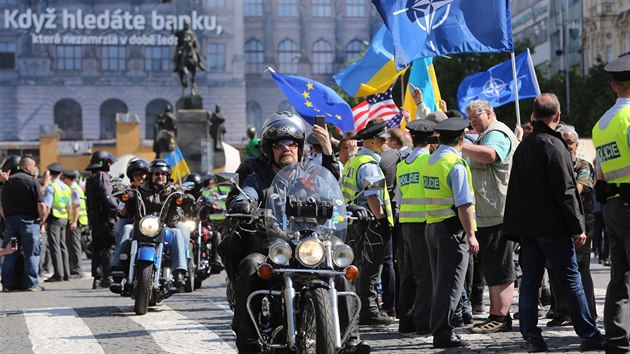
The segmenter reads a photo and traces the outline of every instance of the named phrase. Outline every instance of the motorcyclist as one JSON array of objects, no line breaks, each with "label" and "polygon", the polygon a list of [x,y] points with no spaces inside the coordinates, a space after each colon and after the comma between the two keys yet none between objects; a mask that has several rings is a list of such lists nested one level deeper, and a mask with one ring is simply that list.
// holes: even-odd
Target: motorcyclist
[{"label": "motorcyclist", "polygon": [[[245,196],[234,191],[229,194],[227,205],[231,213],[250,213],[255,206],[265,207],[265,201],[275,174],[284,167],[297,163],[301,159],[305,138],[304,124],[301,118],[289,112],[278,112],[269,116],[263,125],[261,144],[262,152],[271,163],[262,165],[254,163],[252,172],[243,183],[243,190],[255,205],[251,205]],[[236,344],[240,353],[254,353],[260,352],[257,334],[246,309],[247,298],[252,291],[267,288],[268,284],[256,274],[257,267],[265,260],[270,241],[265,234],[256,234],[249,238],[249,246],[250,253],[240,263],[237,271],[238,275],[235,284],[235,305],[233,327],[237,335]],[[330,171],[338,178],[339,172],[338,162],[334,156],[328,133],[324,128],[315,126],[314,130],[323,148],[322,165]],[[364,342],[359,342],[357,327],[353,332],[344,351],[362,353],[369,352],[369,345]],[[348,325],[348,305],[346,301],[340,300],[340,317],[343,329]],[[236,234],[229,237],[238,237]]]},{"label": "motorcyclist", "polygon": [[[184,214],[184,209],[192,207],[192,195],[184,199],[183,205],[177,205],[173,200],[169,207],[166,219],[172,233],[172,241],[169,246],[171,259],[170,267],[174,277],[175,286],[180,289],[184,288],[187,269],[187,258],[186,253],[189,242],[190,235],[181,219]],[[178,186],[172,182],[170,178],[171,174],[171,168],[165,160],[159,159],[155,159],[150,163],[148,181],[137,188],[139,194],[146,209],[146,215],[154,214],[158,214],[162,208],[168,196],[178,190]],[[137,199],[138,195],[134,193],[119,213],[123,216],[132,216],[136,221],[145,216],[138,213],[141,212],[132,206],[137,205]],[[131,239],[133,228],[124,228],[122,239]],[[121,247],[125,248],[124,243],[121,243]]]},{"label": "motorcyclist", "polygon": [[[115,252],[112,261],[112,265],[114,285],[110,290],[115,289],[122,279],[120,271],[126,270],[124,265],[120,258],[120,254],[124,253],[122,245],[124,241],[128,240],[132,233],[133,229],[133,219],[132,215],[127,215],[124,217],[120,217],[115,226],[116,246]],[[131,188],[135,188],[139,187],[146,182],[149,171],[149,165],[148,161],[140,157],[136,157],[129,160],[126,171],[126,175],[129,179]],[[125,205],[125,203],[121,201],[119,205],[120,211]],[[129,229],[126,233],[125,228]]]}]

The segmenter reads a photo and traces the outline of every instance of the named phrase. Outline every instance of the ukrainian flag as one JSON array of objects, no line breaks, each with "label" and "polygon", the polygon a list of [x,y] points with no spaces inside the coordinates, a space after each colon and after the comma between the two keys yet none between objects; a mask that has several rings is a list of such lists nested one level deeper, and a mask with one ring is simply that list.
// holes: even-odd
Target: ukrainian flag
[{"label": "ukrainian flag", "polygon": [[417,107],[411,95],[412,89],[410,83],[421,90],[424,102],[433,113],[438,110],[441,97],[436,75],[433,64],[433,58],[414,59],[408,81],[407,90],[404,99],[403,108],[410,112],[411,120],[416,119]]},{"label": "ukrainian flag", "polygon": [[176,147],[175,150],[170,153],[164,160],[171,166],[172,171],[171,178],[176,181],[182,179],[191,172],[187,164],[179,147]]},{"label": "ukrainian flag", "polygon": [[405,70],[397,71],[394,62],[392,35],[384,24],[374,36],[369,47],[364,56],[334,76],[335,82],[349,95],[353,97],[363,97],[385,92],[401,74],[404,74]]}]

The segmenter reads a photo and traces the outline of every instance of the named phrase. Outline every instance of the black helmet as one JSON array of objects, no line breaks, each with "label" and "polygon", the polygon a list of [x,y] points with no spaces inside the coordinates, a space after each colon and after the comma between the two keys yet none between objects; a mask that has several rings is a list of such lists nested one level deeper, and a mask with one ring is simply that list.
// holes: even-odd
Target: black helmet
[{"label": "black helmet", "polygon": [[256,135],[256,128],[254,126],[250,125],[248,125],[246,131],[246,133],[249,139],[253,139]]},{"label": "black helmet", "polygon": [[135,157],[130,160],[129,161],[127,166],[126,173],[127,177],[131,180],[133,179],[133,173],[137,171],[142,171],[146,173],[148,176],[149,172],[149,163],[143,158],[137,157]]},{"label": "black helmet", "polygon": [[171,168],[170,166],[165,160],[161,159],[156,159],[151,162],[151,163],[149,167],[149,174],[151,175],[156,171],[162,171],[166,173],[170,179],[171,173]]},{"label": "black helmet", "polygon": [[269,115],[263,123],[260,142],[262,151],[269,159],[273,159],[273,155],[271,150],[274,142],[285,139],[293,140],[298,143],[298,160],[301,159],[302,155],[305,137],[305,130],[302,118],[290,112],[285,111],[283,112],[277,112]]},{"label": "black helmet", "polygon": [[90,160],[90,164],[84,170],[101,170],[108,171],[110,167],[106,166],[106,162],[111,162],[113,165],[117,160],[110,152],[99,150],[94,152],[91,156]]},{"label": "black helmet", "polygon": [[1,168],[2,172],[10,172],[10,174],[16,173],[19,169],[19,165],[20,157],[19,155],[9,155],[2,163]]},{"label": "black helmet", "polygon": [[203,186],[202,183],[202,179],[200,175],[196,173],[189,173],[185,178],[183,182],[193,182],[194,186],[193,191],[196,192],[200,191]]}]

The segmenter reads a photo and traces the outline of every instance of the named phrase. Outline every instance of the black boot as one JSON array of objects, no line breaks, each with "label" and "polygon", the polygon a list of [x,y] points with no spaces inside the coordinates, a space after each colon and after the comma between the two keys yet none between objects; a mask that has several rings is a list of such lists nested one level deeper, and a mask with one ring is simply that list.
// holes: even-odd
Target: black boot
[{"label": "black boot", "polygon": [[183,270],[179,269],[174,271],[173,276],[174,274],[174,283],[177,288],[181,290],[185,287],[186,270]]}]

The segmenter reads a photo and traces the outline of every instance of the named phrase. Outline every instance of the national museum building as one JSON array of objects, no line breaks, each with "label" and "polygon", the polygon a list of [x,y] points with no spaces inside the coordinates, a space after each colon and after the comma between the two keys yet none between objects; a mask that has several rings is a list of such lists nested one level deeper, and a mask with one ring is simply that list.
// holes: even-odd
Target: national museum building
[{"label": "national museum building", "polygon": [[381,26],[381,20],[369,0],[175,0],[171,2],[159,0],[58,0],[38,1],[0,0],[0,155],[36,151],[41,128],[57,124],[61,138],[60,149],[83,153],[95,142],[115,141],[116,114],[121,113],[137,114],[140,119],[142,140],[153,139],[155,121],[169,103],[174,108],[184,91],[174,70],[173,59],[177,42],[174,33],[187,19],[198,38],[205,58],[206,72],[197,72],[197,94],[202,97],[204,109],[212,112],[219,104],[226,118],[226,142],[238,145],[244,142],[246,126],[250,123],[258,128],[267,115],[278,110],[292,110],[291,106],[265,69],[269,65],[279,73],[305,76],[331,85],[332,76],[361,54],[375,31]]}]

